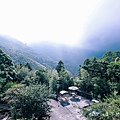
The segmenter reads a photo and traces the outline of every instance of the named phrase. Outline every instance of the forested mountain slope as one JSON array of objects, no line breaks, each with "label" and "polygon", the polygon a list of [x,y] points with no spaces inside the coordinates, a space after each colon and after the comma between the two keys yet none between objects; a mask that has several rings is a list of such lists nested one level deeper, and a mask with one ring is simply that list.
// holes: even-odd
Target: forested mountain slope
[{"label": "forested mountain slope", "polygon": [[93,56],[97,57],[97,58],[102,56],[103,55],[105,51],[97,51],[85,49],[83,49],[79,47],[74,47],[61,44],[58,44],[53,42],[49,42],[45,41],[47,42],[41,42],[36,44],[36,43],[30,45],[30,47],[31,47],[37,51],[37,52],[42,53],[48,56],[54,60],[57,61],[62,60],[64,62],[66,69],[67,69],[75,75],[78,74],[79,65],[84,63],[82,62],[87,58],[93,57]]},{"label": "forested mountain slope", "polygon": [[19,41],[13,38],[6,36],[0,36],[0,49],[1,49],[5,52],[10,55],[10,56],[13,60],[14,63],[18,63],[19,62],[24,64],[25,63],[30,63],[33,68],[45,67],[47,66],[54,67],[56,63],[57,62],[55,62],[51,59],[37,52],[31,48]]},{"label": "forested mountain slope", "polygon": [[[0,48],[5,52],[10,55],[10,56],[13,60],[14,63],[16,63],[20,62],[24,64],[28,62],[29,63],[30,63],[33,68],[46,67],[56,68],[54,67],[56,66],[58,61],[62,60],[64,64],[66,69],[75,75],[79,74],[78,73],[79,65],[83,64],[83,62],[86,58],[90,58],[94,57],[99,58],[107,51],[112,50],[111,52],[114,50],[110,47],[109,50],[101,49],[101,50],[83,49],[82,49],[78,47],[73,47],[60,44],[58,44],[51,42],[44,42],[36,43],[29,45],[29,46],[13,38],[6,36],[0,36]],[[106,55],[106,53],[103,57],[104,60],[109,59],[105,57]],[[113,57],[112,60],[113,59],[117,56],[112,56]],[[110,56],[112,53],[109,53]],[[117,47],[116,50],[118,49],[119,50]],[[110,57],[111,59],[111,55]]]}]

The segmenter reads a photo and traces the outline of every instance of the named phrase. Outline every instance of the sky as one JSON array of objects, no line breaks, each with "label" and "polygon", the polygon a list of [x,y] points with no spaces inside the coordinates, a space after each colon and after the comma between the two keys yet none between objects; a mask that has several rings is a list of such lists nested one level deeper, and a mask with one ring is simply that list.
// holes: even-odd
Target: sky
[{"label": "sky", "polygon": [[73,46],[77,46],[97,49],[97,45],[101,47],[101,46],[106,47],[106,42],[113,43],[113,41],[119,42],[120,40],[120,34],[119,36],[120,28],[120,0],[66,0],[0,0],[0,35],[7,35],[17,39],[27,44],[38,43],[42,41],[50,41],[54,42],[68,45]]}]

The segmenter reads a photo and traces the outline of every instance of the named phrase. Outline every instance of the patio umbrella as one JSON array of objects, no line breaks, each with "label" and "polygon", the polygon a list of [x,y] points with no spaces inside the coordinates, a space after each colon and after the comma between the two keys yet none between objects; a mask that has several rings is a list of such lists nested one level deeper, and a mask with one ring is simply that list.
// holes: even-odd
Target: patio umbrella
[{"label": "patio umbrella", "polygon": [[67,94],[68,92],[64,90],[60,91],[60,94]]},{"label": "patio umbrella", "polygon": [[74,86],[72,86],[67,89],[72,90],[74,91],[79,89],[77,88],[79,87]]}]

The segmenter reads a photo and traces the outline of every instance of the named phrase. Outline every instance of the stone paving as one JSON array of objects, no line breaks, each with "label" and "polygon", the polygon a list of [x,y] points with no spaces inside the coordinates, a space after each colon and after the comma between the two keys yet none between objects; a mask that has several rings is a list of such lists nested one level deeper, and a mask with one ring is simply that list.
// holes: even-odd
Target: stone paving
[{"label": "stone paving", "polygon": [[82,113],[80,109],[81,109],[85,106],[87,106],[91,103],[90,102],[89,100],[84,98],[80,96],[77,97],[79,98],[75,98],[69,97],[69,104],[66,103],[62,104],[58,101],[51,99],[50,105],[54,106],[53,107],[51,110],[51,115],[50,120],[86,120],[86,119],[83,115],[82,117]]}]

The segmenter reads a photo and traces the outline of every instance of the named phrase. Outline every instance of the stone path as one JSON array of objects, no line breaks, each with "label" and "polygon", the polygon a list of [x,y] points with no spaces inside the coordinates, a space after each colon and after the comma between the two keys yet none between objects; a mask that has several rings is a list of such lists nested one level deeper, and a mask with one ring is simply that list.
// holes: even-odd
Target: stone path
[{"label": "stone path", "polygon": [[82,116],[81,110],[80,110],[81,108],[90,104],[90,101],[84,98],[79,96],[79,99],[75,100],[77,99],[72,99],[72,97],[70,97],[69,104],[65,104],[61,105],[60,102],[58,102],[54,100],[51,99],[50,105],[54,106],[53,107],[51,111],[52,111],[51,114],[50,120],[86,120],[86,118]]}]

